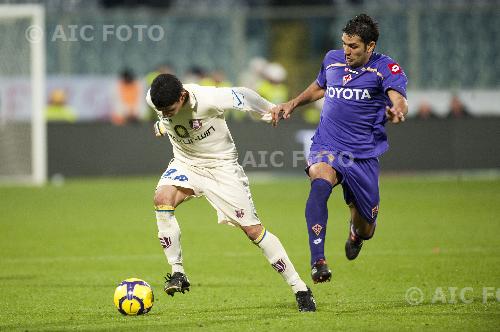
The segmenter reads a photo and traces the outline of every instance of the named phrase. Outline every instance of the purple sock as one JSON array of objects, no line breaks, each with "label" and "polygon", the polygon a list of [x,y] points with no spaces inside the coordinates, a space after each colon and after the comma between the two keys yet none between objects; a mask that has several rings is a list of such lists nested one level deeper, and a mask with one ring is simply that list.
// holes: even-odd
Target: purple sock
[{"label": "purple sock", "polygon": [[324,245],[326,234],[326,228],[328,216],[327,202],[332,191],[333,186],[326,179],[318,178],[311,181],[311,188],[308,200],[307,200],[305,213],[308,231],[311,256],[311,266],[319,259],[325,259],[324,250]]}]

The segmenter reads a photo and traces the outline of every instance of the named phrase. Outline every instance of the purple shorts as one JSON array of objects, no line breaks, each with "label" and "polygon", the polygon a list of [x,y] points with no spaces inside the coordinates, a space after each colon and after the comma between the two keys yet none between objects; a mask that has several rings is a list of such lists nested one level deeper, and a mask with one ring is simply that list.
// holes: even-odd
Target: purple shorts
[{"label": "purple shorts", "polygon": [[309,167],[315,163],[324,162],[328,164],[337,171],[339,180],[343,190],[345,202],[348,204],[354,204],[361,216],[370,223],[375,223],[379,208],[379,186],[378,182],[379,172],[379,165],[378,158],[359,159],[355,159],[348,154],[335,152],[330,152],[313,145],[308,158],[308,166],[305,172],[308,172]]}]

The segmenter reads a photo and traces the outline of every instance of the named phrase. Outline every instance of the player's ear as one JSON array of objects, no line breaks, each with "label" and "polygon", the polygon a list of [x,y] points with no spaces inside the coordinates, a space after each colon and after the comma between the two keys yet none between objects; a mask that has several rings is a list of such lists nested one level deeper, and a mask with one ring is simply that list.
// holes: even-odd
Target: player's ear
[{"label": "player's ear", "polygon": [[367,51],[369,52],[373,52],[375,48],[376,44],[376,42],[374,41],[372,41],[368,43],[367,46]]},{"label": "player's ear", "polygon": [[187,90],[183,89],[181,93],[181,101],[183,101],[187,100],[188,96],[189,96],[189,92]]}]

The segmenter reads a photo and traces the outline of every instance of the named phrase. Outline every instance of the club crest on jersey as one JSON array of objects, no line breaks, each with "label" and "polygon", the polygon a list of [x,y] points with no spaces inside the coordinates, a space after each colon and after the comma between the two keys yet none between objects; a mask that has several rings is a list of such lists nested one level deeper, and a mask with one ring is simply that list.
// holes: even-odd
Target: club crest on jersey
[{"label": "club crest on jersey", "polygon": [[202,121],[199,119],[193,119],[188,121],[190,126],[193,130],[197,130],[201,128],[202,126]]},{"label": "club crest on jersey", "polygon": [[372,209],[372,218],[374,218],[378,215],[379,207],[378,205],[376,206]]},{"label": "club crest on jersey", "polygon": [[320,233],[323,228],[321,225],[317,224],[315,224],[315,225],[311,227],[311,228],[316,235],[319,236]]},{"label": "club crest on jersey", "polygon": [[389,65],[388,63],[388,68],[389,68],[392,74],[398,74],[402,73],[402,69],[399,64],[395,63],[390,63]]},{"label": "club crest on jersey", "polygon": [[352,78],[351,74],[346,74],[348,75],[344,75],[343,78],[343,85],[346,85]]}]

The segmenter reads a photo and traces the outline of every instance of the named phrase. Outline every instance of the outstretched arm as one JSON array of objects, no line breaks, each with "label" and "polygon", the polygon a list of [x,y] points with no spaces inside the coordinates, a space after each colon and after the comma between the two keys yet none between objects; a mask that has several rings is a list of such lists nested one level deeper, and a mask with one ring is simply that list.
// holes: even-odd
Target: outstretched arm
[{"label": "outstretched arm", "polygon": [[405,121],[406,114],[408,113],[408,105],[407,101],[405,97],[395,90],[389,89],[387,93],[392,103],[392,108],[388,106],[386,108],[386,115],[388,119],[391,123],[397,124]]},{"label": "outstretched arm", "polygon": [[243,111],[259,113],[259,114],[263,115],[270,112],[270,111],[275,105],[266,99],[261,96],[255,91],[249,88],[243,87],[236,87],[232,89],[237,96],[242,95],[245,100],[242,109]]},{"label": "outstretched arm", "polygon": [[233,109],[245,112],[249,112],[252,117],[261,120],[268,122],[271,122],[271,110],[275,105],[259,95],[259,94],[250,88],[242,87],[233,87],[229,88],[216,88],[216,98],[218,107],[223,111]]},{"label": "outstretched arm", "polygon": [[320,99],[324,97],[325,89],[324,89],[318,85],[317,81],[314,81],[301,93],[293,99],[285,103],[277,105],[271,110],[272,114],[272,120],[273,126],[276,126],[281,118],[288,119],[295,108],[315,101]]}]

